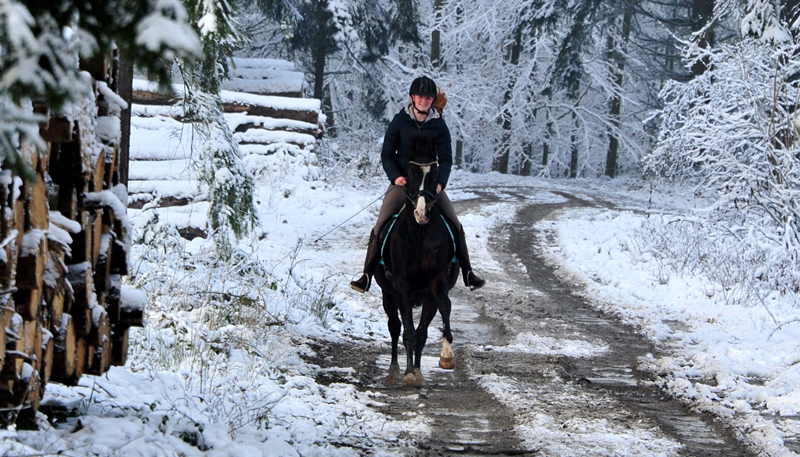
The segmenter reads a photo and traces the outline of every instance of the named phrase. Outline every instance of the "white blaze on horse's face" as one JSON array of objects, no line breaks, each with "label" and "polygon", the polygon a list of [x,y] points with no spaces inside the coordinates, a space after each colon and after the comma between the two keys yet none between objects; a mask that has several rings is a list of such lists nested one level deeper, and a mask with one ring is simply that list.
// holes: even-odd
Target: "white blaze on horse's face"
[{"label": "white blaze on horse's face", "polygon": [[430,164],[420,166],[423,174],[419,190],[420,193],[417,199],[415,208],[414,212],[415,218],[418,224],[425,225],[428,221],[426,203],[425,197],[423,196],[422,192],[424,188],[427,176],[431,168]]}]

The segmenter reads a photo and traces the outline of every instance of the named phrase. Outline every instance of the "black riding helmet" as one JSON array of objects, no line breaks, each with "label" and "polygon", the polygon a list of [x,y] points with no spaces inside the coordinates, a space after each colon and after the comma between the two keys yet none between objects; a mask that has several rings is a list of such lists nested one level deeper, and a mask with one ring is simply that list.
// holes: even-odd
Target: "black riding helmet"
[{"label": "black riding helmet", "polygon": [[438,93],[437,87],[434,81],[430,78],[422,76],[413,80],[413,81],[409,90],[409,95],[429,96],[434,98],[435,101]]}]

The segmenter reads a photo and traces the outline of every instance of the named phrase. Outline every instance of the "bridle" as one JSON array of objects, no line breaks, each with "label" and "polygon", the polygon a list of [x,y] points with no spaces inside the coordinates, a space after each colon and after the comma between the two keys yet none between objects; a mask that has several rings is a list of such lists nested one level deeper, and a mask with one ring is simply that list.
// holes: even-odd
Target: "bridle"
[{"label": "bridle", "polygon": [[[407,187],[406,197],[410,201],[412,205],[416,205],[416,202],[420,196],[425,197],[426,203],[426,211],[429,211],[438,200],[438,195],[433,192],[423,189],[420,190],[412,194],[409,191],[411,187]],[[437,165],[437,162],[423,163],[419,163],[411,161],[410,164],[418,166],[421,168],[430,166]]]},{"label": "bridle", "polygon": [[421,196],[425,197],[426,203],[426,211],[430,211],[438,199],[438,195],[426,190],[422,190],[413,194],[406,193],[407,198],[415,207],[417,199]]}]

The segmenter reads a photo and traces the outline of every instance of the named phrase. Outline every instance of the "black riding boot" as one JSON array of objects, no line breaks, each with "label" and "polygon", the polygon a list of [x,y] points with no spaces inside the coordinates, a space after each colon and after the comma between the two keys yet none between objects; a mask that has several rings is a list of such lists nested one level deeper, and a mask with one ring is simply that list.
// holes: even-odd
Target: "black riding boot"
[{"label": "black riding boot", "polygon": [[363,273],[359,279],[350,282],[350,287],[359,292],[363,293],[369,290],[372,277],[379,261],[380,257],[379,253],[378,238],[375,234],[375,232],[371,230],[367,248],[367,251]]},{"label": "black riding boot", "polygon": [[474,291],[480,288],[485,284],[485,280],[478,276],[472,271],[464,231],[462,226],[457,242],[456,257],[462,270],[462,273],[465,285]]}]

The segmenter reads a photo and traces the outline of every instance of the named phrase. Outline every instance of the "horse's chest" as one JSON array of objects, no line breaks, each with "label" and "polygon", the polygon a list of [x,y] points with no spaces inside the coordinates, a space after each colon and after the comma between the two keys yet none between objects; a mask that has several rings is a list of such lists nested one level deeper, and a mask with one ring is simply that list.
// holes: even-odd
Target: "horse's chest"
[{"label": "horse's chest", "polygon": [[431,244],[432,245],[421,244],[415,249],[410,249],[407,253],[407,258],[406,267],[409,271],[418,272],[423,274],[438,271],[442,263],[442,260],[446,254],[440,246]]},{"label": "horse's chest", "polygon": [[436,275],[449,265],[448,250],[450,246],[446,234],[446,228],[435,223],[421,229],[415,222],[406,227],[398,227],[397,237],[392,239],[391,246],[391,265],[390,270],[396,270],[394,274],[401,274],[408,277],[423,278],[429,278]]}]

